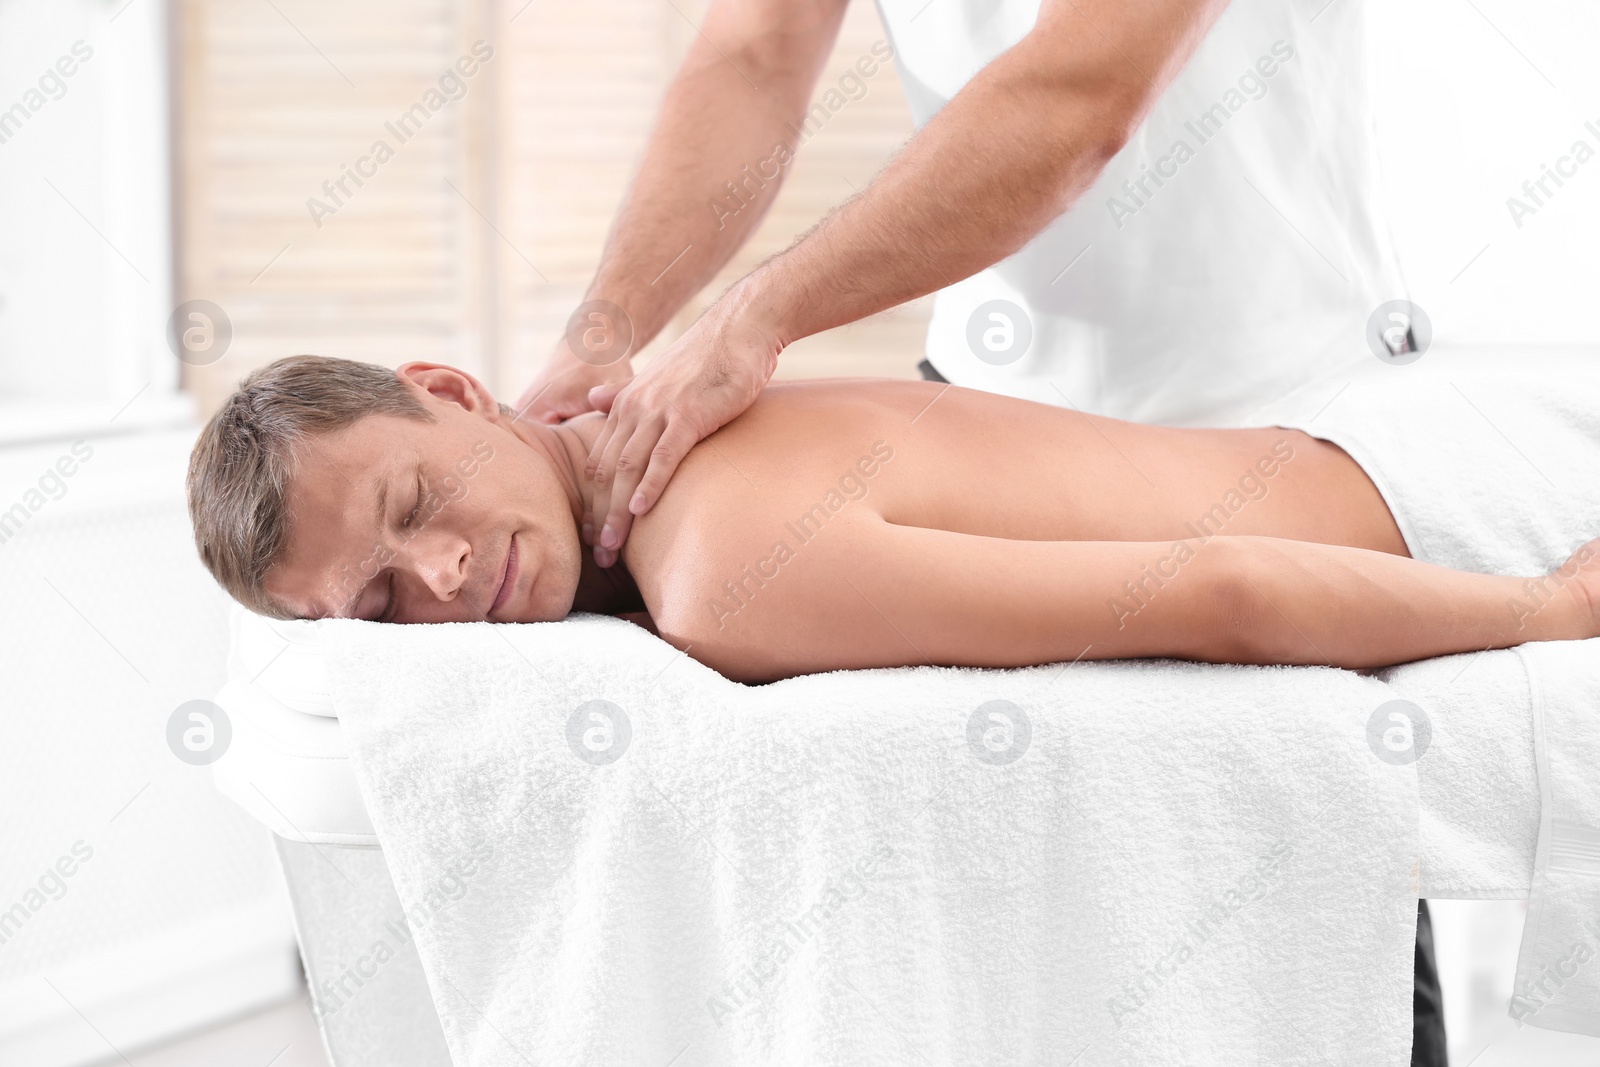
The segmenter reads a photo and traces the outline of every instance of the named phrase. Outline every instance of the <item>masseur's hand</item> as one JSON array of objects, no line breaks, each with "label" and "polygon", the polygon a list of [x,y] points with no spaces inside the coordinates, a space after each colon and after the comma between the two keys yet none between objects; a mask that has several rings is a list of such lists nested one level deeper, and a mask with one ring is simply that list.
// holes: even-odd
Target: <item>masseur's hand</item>
[{"label": "masseur's hand", "polygon": [[610,362],[577,359],[564,337],[555,347],[531,384],[518,399],[515,408],[523,418],[546,423],[555,423],[594,410],[595,406],[590,399],[590,391],[598,386],[625,383],[632,377],[631,363],[626,357]]},{"label": "masseur's hand", "polygon": [[595,559],[600,566],[612,566],[635,518],[653,507],[684,456],[701,440],[740,414],[753,402],[772,375],[782,346],[775,332],[763,326],[740,297],[738,285],[699,318],[685,334],[657,356],[630,381],[602,386],[590,396],[597,408],[608,412],[608,419],[589,454],[586,468],[594,481]]}]

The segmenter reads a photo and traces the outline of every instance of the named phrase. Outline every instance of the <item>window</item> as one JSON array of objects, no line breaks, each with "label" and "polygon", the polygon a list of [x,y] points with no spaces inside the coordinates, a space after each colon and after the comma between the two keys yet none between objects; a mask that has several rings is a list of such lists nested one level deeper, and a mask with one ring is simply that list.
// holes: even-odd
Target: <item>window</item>
[{"label": "window", "polygon": [[[508,400],[520,393],[559,336],[589,279],[667,84],[706,4],[616,0],[557,5],[408,0],[402,16],[392,5],[360,0],[331,4],[307,0],[179,2],[183,48],[180,293],[218,302],[233,321],[234,343],[225,360],[185,371],[206,411],[250,368],[301,351],[396,365],[408,359],[437,359],[464,367]],[[744,252],[644,354],[676,335],[726,283],[790,241],[871,177],[912,129],[900,88],[889,66],[807,143],[770,215]],[[917,304],[795,345],[783,362],[785,376],[855,373],[916,376],[926,312]],[[854,3],[819,93],[884,36],[871,3]],[[442,107],[408,126],[401,121],[479,41],[494,50]]]},{"label": "window", "polygon": [[0,0],[0,235],[0,442],[171,422],[188,410],[177,393],[177,366],[163,339],[170,299],[165,21],[161,3],[133,4],[123,10],[101,0]]}]

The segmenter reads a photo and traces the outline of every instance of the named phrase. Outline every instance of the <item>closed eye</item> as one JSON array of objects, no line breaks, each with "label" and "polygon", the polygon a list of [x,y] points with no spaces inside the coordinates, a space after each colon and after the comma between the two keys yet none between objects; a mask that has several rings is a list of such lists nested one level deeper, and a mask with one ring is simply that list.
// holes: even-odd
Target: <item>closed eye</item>
[{"label": "closed eye", "polygon": [[420,515],[425,497],[425,485],[420,470],[418,471],[416,501],[412,510],[402,522],[402,527],[409,527]]},{"label": "closed eye", "polygon": [[395,593],[395,574],[391,569],[387,587],[388,593],[384,610],[379,616],[376,621],[383,623],[393,622],[396,602]]},{"label": "closed eye", "polygon": [[[420,515],[426,495],[425,483],[419,466],[417,477],[416,496],[414,506],[401,523],[402,528],[410,528]],[[391,569],[387,586],[387,596],[384,608],[376,620],[380,622],[392,622],[395,615],[396,603],[396,583],[395,572]]]}]

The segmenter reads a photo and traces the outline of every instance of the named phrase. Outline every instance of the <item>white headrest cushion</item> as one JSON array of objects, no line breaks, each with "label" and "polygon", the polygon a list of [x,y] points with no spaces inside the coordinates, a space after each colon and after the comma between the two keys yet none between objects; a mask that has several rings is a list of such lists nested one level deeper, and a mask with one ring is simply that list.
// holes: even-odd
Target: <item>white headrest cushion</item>
[{"label": "white headrest cushion", "polygon": [[216,787],[282,837],[308,843],[377,847],[377,838],[356,782],[332,700],[316,621],[280,621],[264,618],[235,605],[230,620],[231,642],[228,660],[228,680],[215,699],[233,726],[228,749],[210,765]]}]

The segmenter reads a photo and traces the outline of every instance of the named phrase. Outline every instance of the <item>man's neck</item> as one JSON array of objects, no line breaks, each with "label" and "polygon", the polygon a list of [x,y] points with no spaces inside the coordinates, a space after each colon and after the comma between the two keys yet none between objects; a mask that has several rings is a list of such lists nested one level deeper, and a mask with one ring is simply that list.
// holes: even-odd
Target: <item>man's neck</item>
[{"label": "man's neck", "polygon": [[[585,515],[591,512],[594,486],[585,469],[588,452],[604,426],[604,416],[596,414],[578,417],[563,423],[552,425],[519,419],[508,423],[508,428],[526,444],[546,458],[565,493],[575,529],[580,529]],[[571,610],[611,615],[646,611],[643,600],[622,559],[610,568],[601,568],[594,562],[591,547],[580,543],[582,556],[580,579]]]}]

